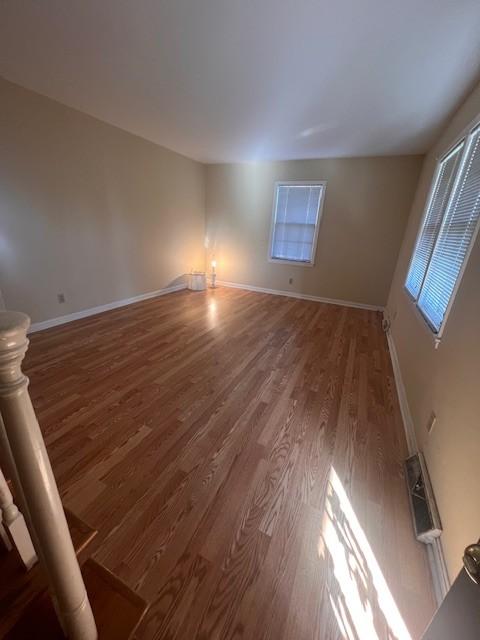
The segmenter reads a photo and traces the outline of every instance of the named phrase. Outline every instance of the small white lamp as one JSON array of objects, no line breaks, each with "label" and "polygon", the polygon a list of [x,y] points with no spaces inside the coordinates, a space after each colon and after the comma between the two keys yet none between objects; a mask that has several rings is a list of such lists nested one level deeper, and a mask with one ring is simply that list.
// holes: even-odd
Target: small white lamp
[{"label": "small white lamp", "polygon": [[216,287],[216,266],[217,264],[215,259],[212,259],[211,264],[211,287],[214,288]]}]

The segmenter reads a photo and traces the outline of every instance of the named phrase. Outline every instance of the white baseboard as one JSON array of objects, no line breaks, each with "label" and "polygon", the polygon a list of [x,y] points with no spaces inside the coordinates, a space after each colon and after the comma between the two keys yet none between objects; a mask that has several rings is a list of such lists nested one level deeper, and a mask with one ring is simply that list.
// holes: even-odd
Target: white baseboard
[{"label": "white baseboard", "polygon": [[40,322],[34,323],[30,326],[29,333],[32,333],[94,315],[110,310],[125,306],[148,299],[164,295],[181,290],[186,289],[186,283],[173,286],[139,295],[129,298],[116,301],[102,305],[61,316]]},{"label": "white baseboard", "polygon": [[398,356],[391,332],[388,330],[386,334],[390,354],[394,375],[395,383],[401,411],[407,443],[409,454],[412,455],[418,451],[418,447],[414,425],[407,398],[399,363]]},{"label": "white baseboard", "polygon": [[[395,381],[406,437],[409,454],[412,455],[418,451],[418,446],[413,419],[411,414],[400,368],[398,356],[394,341],[390,329],[386,333],[394,375]],[[427,550],[429,566],[431,574],[435,597],[438,607],[444,598],[450,587],[450,582],[443,553],[441,542],[438,537],[431,543],[427,544]]]},{"label": "white baseboard", "polygon": [[321,297],[289,291],[271,289],[250,285],[217,280],[217,285],[222,286],[241,289],[251,291],[269,294],[289,297],[337,305],[362,309],[377,311],[382,311],[385,309],[381,306],[371,305],[355,302]]},{"label": "white baseboard", "polygon": [[451,585],[444,557],[442,545],[440,539],[436,538],[433,543],[427,545],[427,550],[430,569],[433,583],[435,597],[438,607],[442,603]]}]

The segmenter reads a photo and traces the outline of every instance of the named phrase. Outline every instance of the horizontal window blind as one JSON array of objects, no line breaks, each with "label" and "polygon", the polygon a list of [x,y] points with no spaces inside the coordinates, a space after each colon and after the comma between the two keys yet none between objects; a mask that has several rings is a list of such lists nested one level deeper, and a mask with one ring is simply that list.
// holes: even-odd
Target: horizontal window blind
[{"label": "horizontal window blind", "polygon": [[272,244],[271,249],[271,259],[288,260],[307,263],[313,262],[313,253],[321,199],[324,187],[323,185],[296,185],[278,184],[276,190]]},{"label": "horizontal window blind", "polygon": [[441,163],[439,168],[422,230],[416,245],[409,269],[405,285],[410,294],[417,300],[441,225],[463,148],[465,142],[461,142]]},{"label": "horizontal window blind", "polygon": [[470,136],[465,159],[460,176],[448,205],[428,267],[418,300],[418,305],[437,333],[442,324],[458,279],[475,233],[480,213],[480,126]]}]

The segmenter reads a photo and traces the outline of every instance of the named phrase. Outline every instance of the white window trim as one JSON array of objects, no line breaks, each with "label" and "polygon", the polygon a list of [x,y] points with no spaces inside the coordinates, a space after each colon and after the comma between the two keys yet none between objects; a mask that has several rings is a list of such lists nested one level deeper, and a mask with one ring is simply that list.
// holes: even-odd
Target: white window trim
[{"label": "white window trim", "polygon": [[480,229],[480,216],[477,223],[466,255],[459,273],[446,310],[442,324],[437,333],[418,305],[418,300],[413,297],[406,287],[406,281],[419,239],[422,234],[432,199],[434,194],[435,186],[440,169],[441,162],[447,158],[464,139],[464,144],[456,176],[449,195],[441,225],[457,188],[471,145],[471,141],[467,139],[480,124],[480,113],[455,137],[454,142],[445,146],[443,152],[436,155],[436,167],[430,185],[430,189],[424,209],[421,222],[417,233],[404,279],[403,289],[414,309],[416,317],[420,318],[432,337],[436,348],[440,345],[450,313],[452,308],[472,251],[477,239]]},{"label": "white window trim", "polygon": [[[319,230],[323,214],[323,210],[327,181],[312,180],[298,181],[300,180],[288,181],[281,180],[274,183],[272,212],[271,216],[270,235],[268,257],[268,261],[275,264],[285,264],[302,267],[311,267],[315,266],[317,246]],[[315,227],[314,238],[312,249],[312,258],[310,262],[284,259],[280,259],[272,257],[274,235],[276,219],[276,210],[277,192],[279,186],[322,186],[318,209],[317,222]]]}]

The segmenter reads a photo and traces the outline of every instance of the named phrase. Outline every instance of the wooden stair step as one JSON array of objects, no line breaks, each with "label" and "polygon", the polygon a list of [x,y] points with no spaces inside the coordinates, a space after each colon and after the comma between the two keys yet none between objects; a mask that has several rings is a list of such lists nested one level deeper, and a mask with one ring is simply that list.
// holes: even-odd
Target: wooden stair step
[{"label": "wooden stair step", "polygon": [[145,600],[107,569],[93,559],[88,559],[82,571],[95,618],[100,640],[116,639],[121,640],[131,638],[147,611],[148,605]]},{"label": "wooden stair step", "polygon": [[[28,573],[14,550],[9,552],[5,550],[0,553],[0,638],[3,638],[22,615],[24,610],[32,600],[45,590],[47,583],[38,562]],[[67,509],[65,509],[65,514],[76,553],[80,563],[86,558],[86,553],[90,544],[97,535],[97,531],[85,523]]]},{"label": "wooden stair step", "polygon": [[[141,597],[107,569],[91,558],[85,562],[82,571],[83,577],[97,626],[99,640],[127,640],[131,638],[144,616],[148,606]],[[51,640],[63,640],[64,636],[54,610],[50,596],[46,591],[33,600],[25,610],[21,618],[4,640],[30,640],[38,636],[34,634],[36,629],[42,629],[42,637]]]},{"label": "wooden stair step", "polygon": [[[70,509],[64,507],[64,511],[71,536],[73,545],[76,552],[77,556],[82,556],[83,552],[90,544],[97,535],[98,531],[87,524],[73,513]],[[11,480],[8,478],[7,483],[11,493],[15,501],[15,489]]]},{"label": "wooden stair step", "polygon": [[73,514],[68,508],[64,508],[65,513],[71,536],[74,548],[80,563],[86,558],[85,553],[97,535],[98,531]]}]

